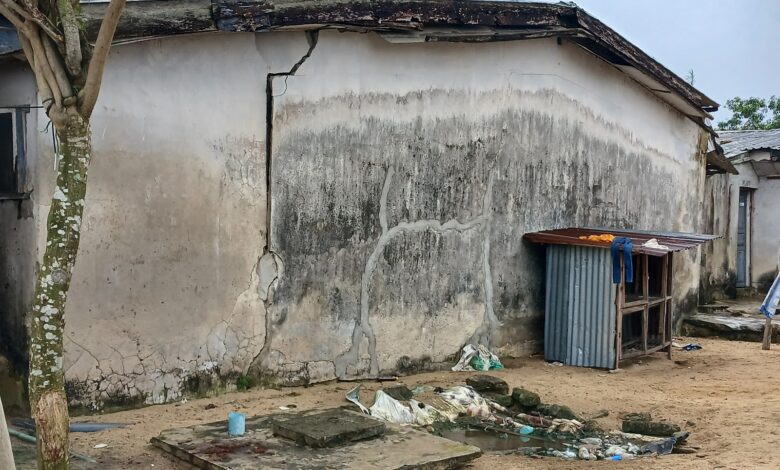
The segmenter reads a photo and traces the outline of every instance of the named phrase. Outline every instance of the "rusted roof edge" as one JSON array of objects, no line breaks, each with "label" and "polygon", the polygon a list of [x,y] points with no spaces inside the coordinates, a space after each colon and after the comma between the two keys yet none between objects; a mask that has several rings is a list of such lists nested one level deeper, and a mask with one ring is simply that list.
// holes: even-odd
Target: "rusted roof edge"
[{"label": "rusted roof edge", "polygon": [[[280,0],[145,0],[128,2],[117,30],[116,40],[212,31],[270,31],[275,29],[310,25],[314,27],[358,27],[376,31],[422,30],[426,27],[441,26],[485,26],[497,29],[512,29],[525,28],[537,30],[534,34],[496,35],[480,39],[474,36],[453,34],[451,38],[440,35],[431,40],[445,41],[511,40],[549,36],[541,30],[560,31],[580,30],[604,48],[599,52],[611,56],[603,58],[608,61],[617,56],[644,74],[662,84],[694,108],[706,113],[717,109],[719,105],[658,62],[608,26],[574,4],[500,1],[455,1],[387,0],[363,1],[338,0],[311,2]],[[87,34],[92,37],[97,33],[106,3],[83,3],[82,8]]]},{"label": "rusted roof edge", "polygon": [[[631,238],[633,242],[633,252],[647,254],[655,256],[661,256],[671,252],[675,252],[693,248],[697,246],[720,237],[715,235],[675,232],[637,230],[606,228],[570,227],[571,228],[556,229],[525,233],[523,237],[535,243],[546,244],[555,244],[598,247],[606,249],[610,248],[612,243],[578,238],[582,236],[608,234]],[[644,243],[651,239],[656,239],[657,243],[667,248],[662,248],[655,245],[645,246]]]},{"label": "rusted roof edge", "polygon": [[582,27],[591,33],[595,39],[619,55],[632,65],[668,87],[695,107],[707,112],[717,111],[720,105],[681,78],[608,26],[582,9],[578,7],[577,12],[578,21]]}]

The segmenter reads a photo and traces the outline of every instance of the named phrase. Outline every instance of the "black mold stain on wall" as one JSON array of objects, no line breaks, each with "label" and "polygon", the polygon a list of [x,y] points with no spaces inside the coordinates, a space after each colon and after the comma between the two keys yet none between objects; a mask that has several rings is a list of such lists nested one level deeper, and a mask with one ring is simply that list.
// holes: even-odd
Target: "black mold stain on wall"
[{"label": "black mold stain on wall", "polygon": [[[273,171],[272,249],[284,260],[285,272],[276,289],[272,312],[286,311],[286,319],[270,332],[267,348],[284,347],[282,339],[295,337],[300,326],[302,296],[322,297],[315,316],[324,328],[336,321],[351,330],[361,319],[361,283],[369,275],[369,320],[377,324],[394,319],[414,330],[429,325],[448,325],[415,340],[382,346],[369,353],[386,359],[379,365],[383,371],[426,356],[435,362],[451,355],[480,328],[473,323],[475,312],[493,311],[497,322],[483,321],[481,327],[490,330],[491,345],[517,351],[517,345],[540,340],[543,321],[544,249],[521,240],[525,232],[571,226],[610,226],[680,231],[693,222],[679,219],[681,208],[698,206],[696,191],[680,191],[694,186],[699,173],[626,138],[626,131],[599,120],[564,97],[548,91],[542,99],[559,103],[545,110],[523,106],[524,100],[540,98],[516,91],[487,116],[469,114],[462,104],[467,98],[451,91],[432,90],[399,97],[391,95],[350,95],[292,105],[278,104]],[[296,361],[333,360],[346,351],[326,336],[306,339],[312,345],[282,352]],[[353,117],[335,113],[332,123],[326,125],[308,116],[311,110],[341,107],[356,111]],[[421,117],[420,108],[432,100],[453,110]],[[366,105],[394,110],[383,117],[356,112]],[[367,270],[367,262],[377,248],[382,252],[376,265]],[[445,350],[429,344],[453,340],[457,345]],[[469,318],[471,331],[463,331],[459,314]],[[579,112],[573,116],[555,108],[564,105]],[[382,233],[407,225],[388,239]],[[443,321],[431,323],[424,319],[441,315]],[[393,119],[392,114],[417,117]],[[351,341],[361,342],[364,335],[358,334]],[[311,322],[311,311],[301,321]]]}]

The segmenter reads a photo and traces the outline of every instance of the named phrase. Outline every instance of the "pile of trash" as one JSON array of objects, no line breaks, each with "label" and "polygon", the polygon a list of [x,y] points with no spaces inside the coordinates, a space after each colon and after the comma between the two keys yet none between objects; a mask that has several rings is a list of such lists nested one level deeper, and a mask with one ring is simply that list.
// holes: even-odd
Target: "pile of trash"
[{"label": "pile of trash", "polygon": [[[365,413],[382,420],[399,424],[420,426],[435,434],[476,445],[486,450],[510,449],[514,452],[570,459],[593,460],[619,460],[636,458],[646,455],[660,455],[687,450],[682,447],[689,434],[673,424],[653,421],[649,414],[638,413],[627,415],[623,422],[623,429],[604,432],[593,418],[607,416],[607,411],[588,420],[583,419],[565,405],[543,404],[538,394],[520,387],[513,388],[510,394],[508,383],[499,378],[481,374],[469,378],[466,385],[458,385],[447,388],[418,387],[411,391],[401,384],[376,391],[373,404],[367,408],[360,401],[361,384],[347,392],[346,398]],[[483,445],[466,440],[469,434],[479,436]],[[461,363],[468,365],[481,351],[475,350],[473,354]],[[490,355],[480,359],[480,365],[492,363]],[[498,442],[503,440],[502,445],[490,448],[490,440]]]}]

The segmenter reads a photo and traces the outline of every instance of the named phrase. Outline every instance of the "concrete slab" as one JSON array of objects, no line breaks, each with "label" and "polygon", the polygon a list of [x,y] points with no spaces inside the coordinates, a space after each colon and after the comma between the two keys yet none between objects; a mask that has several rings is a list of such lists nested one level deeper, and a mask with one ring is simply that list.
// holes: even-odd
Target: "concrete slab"
[{"label": "concrete slab", "polygon": [[335,409],[313,414],[290,417],[286,416],[272,421],[272,434],[314,447],[332,447],[355,441],[378,437],[385,432],[386,427],[384,422],[372,418],[363,414],[359,414],[342,409]]},{"label": "concrete slab", "polygon": [[[683,325],[683,333],[688,336],[709,337],[719,337],[732,340],[762,342],[765,317],[759,315],[747,316],[740,316],[705,314],[698,314],[685,319]],[[772,336],[772,342],[780,342],[780,319],[773,319],[772,325],[773,329]]]},{"label": "concrete slab", "polygon": [[[313,410],[304,412],[286,413],[248,418],[246,424],[246,434],[238,438],[229,438],[226,431],[227,425],[226,421],[168,430],[151,440],[152,444],[175,456],[200,468],[211,470],[244,470],[260,468],[275,469],[342,469],[347,468],[373,470],[410,469],[445,469],[456,468],[479,456],[482,452],[479,448],[435,436],[412,427],[386,423],[385,433],[377,438],[347,443],[335,448],[319,448],[307,446],[273,434],[273,423],[295,418],[320,414],[324,410]],[[343,412],[363,416],[359,413],[344,410]]]}]

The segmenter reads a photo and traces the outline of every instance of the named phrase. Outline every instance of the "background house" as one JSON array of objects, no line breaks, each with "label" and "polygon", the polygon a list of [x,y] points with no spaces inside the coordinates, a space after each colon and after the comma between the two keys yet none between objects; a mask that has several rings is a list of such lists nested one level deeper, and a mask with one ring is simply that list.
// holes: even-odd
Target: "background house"
[{"label": "background house", "polygon": [[[718,172],[705,153],[710,132],[704,120],[718,105],[583,10],[571,5],[498,2],[362,2],[319,2],[302,10],[296,2],[245,2],[241,5],[193,1],[175,10],[153,1],[129,3],[93,118],[94,149],[81,243],[66,311],[66,375],[71,403],[97,408],[107,404],[157,403],[232,383],[241,373],[288,384],[427,369],[448,362],[466,342],[485,343],[503,355],[522,355],[539,349],[543,316],[543,252],[521,239],[525,232],[572,226],[601,226],[693,232],[700,231],[706,171]],[[55,155],[30,71],[10,52],[0,65],[0,104],[23,110],[14,139],[25,142],[24,172],[11,203],[0,204],[0,330],[14,327],[14,350],[23,351],[24,315],[28,308],[54,180]],[[674,260],[678,312],[696,308],[701,260],[695,250]],[[88,18],[99,18],[100,4],[83,5]]]},{"label": "background house", "polygon": [[[719,131],[719,142],[725,155],[738,170],[739,175],[719,175],[713,178],[715,185],[713,198],[719,200],[718,207],[713,210],[712,216],[719,221],[725,237],[721,242],[718,257],[725,269],[731,272],[731,282],[735,289],[745,289],[745,293],[766,292],[777,274],[780,251],[780,227],[778,205],[780,198],[780,130]],[[730,292],[735,295],[736,290]]]}]

